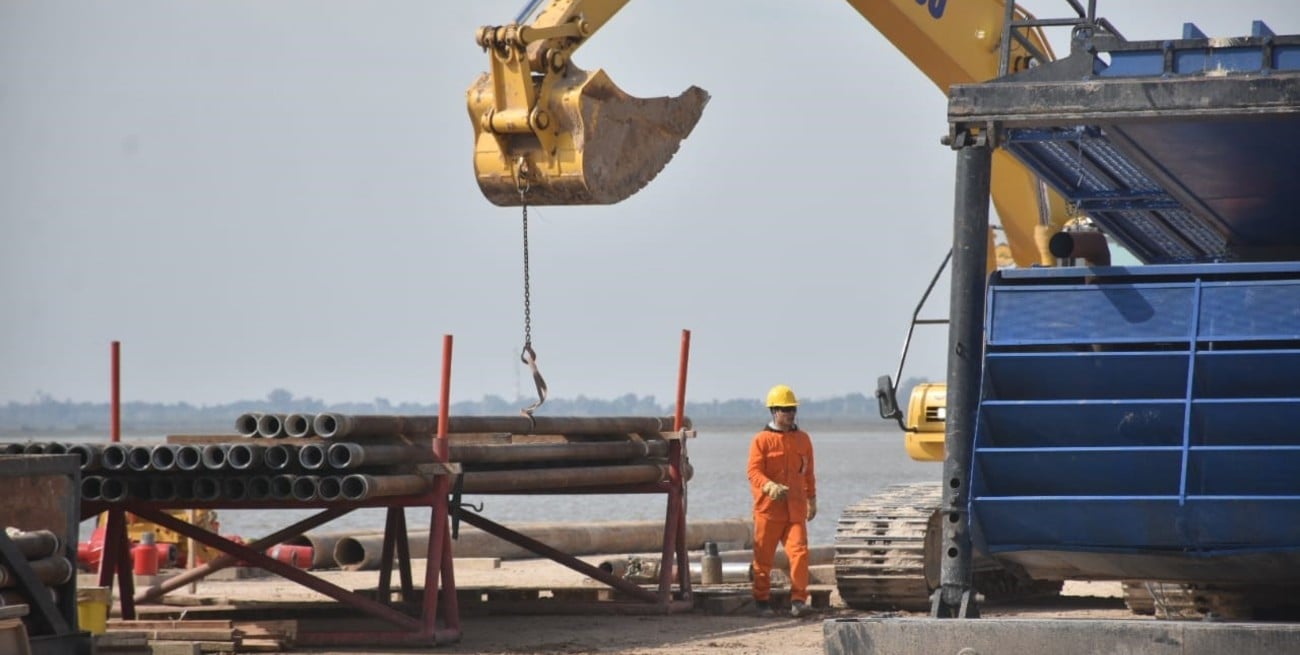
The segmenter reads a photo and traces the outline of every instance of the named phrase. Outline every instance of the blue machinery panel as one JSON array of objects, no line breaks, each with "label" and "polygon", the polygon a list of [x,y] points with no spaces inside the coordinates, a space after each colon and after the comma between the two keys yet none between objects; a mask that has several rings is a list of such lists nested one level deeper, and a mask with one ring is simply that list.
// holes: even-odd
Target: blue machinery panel
[{"label": "blue machinery panel", "polygon": [[955,131],[996,127],[997,142],[1143,262],[1159,264],[1231,261],[1300,260],[1300,194],[1295,189],[1294,172],[1300,168],[1300,36],[1277,36],[1257,20],[1249,37],[1209,39],[1192,25],[1185,26],[1182,40],[1131,42],[1099,32],[1086,39],[1076,39],[1069,57],[983,84],[953,86],[948,117]]},{"label": "blue machinery panel", "polygon": [[[1290,264],[1236,264],[1010,271],[994,275],[989,291],[985,331],[987,342],[971,472],[971,525],[977,544],[994,555],[1050,550],[1079,577],[1104,577],[1115,572],[1094,570],[1096,553],[1207,558],[1237,554],[1295,557],[1300,550],[1300,263]],[[1177,577],[1177,566],[1163,569],[1165,577]],[[1259,570],[1260,576],[1277,576],[1276,568]]]}]

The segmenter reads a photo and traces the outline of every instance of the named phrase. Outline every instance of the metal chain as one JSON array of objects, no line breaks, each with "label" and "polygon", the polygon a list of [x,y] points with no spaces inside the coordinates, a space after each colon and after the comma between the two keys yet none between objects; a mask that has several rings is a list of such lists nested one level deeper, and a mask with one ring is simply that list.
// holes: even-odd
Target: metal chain
[{"label": "metal chain", "polygon": [[521,158],[517,179],[522,215],[524,288],[524,344],[520,356],[521,362],[527,364],[531,370],[538,396],[537,401],[528,407],[522,409],[521,414],[528,418],[531,426],[535,426],[533,412],[545,402],[547,395],[547,385],[536,364],[536,355],[531,342],[531,288],[528,231],[528,208],[526,195],[529,188],[525,161]]},{"label": "metal chain", "polygon": [[521,189],[520,193],[522,214],[522,224],[524,300],[524,350],[531,350],[531,304],[530,281],[529,241],[528,218],[528,208],[525,197],[525,190]]}]

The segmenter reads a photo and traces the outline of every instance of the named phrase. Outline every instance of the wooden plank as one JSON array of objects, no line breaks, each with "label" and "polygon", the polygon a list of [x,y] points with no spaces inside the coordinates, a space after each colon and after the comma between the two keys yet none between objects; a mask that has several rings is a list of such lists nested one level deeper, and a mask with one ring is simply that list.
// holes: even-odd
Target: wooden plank
[{"label": "wooden plank", "polygon": [[175,628],[194,629],[230,629],[234,627],[232,621],[216,619],[199,620],[179,619],[174,620],[162,619],[146,620],[142,619],[138,620],[108,619],[107,626],[110,631],[115,629],[130,630],[158,630]]},{"label": "wooden plank", "polygon": [[283,641],[275,639],[246,639],[239,644],[237,652],[269,652],[274,653],[284,651],[290,646]]}]

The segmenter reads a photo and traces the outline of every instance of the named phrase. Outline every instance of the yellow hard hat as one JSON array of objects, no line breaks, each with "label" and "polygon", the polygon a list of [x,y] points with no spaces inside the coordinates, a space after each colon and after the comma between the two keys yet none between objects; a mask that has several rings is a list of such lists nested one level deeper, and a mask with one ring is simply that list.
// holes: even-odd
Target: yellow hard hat
[{"label": "yellow hard hat", "polygon": [[767,394],[766,405],[769,407],[795,407],[799,404],[793,391],[789,386],[781,384],[772,387]]}]

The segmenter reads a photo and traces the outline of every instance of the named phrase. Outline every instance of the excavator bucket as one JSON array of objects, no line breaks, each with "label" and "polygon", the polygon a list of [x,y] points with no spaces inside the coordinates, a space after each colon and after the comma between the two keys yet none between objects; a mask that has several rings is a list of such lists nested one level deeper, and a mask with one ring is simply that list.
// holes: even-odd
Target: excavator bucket
[{"label": "excavator bucket", "polygon": [[710,95],[694,85],[679,96],[642,99],[631,96],[617,87],[601,69],[590,73],[572,66],[548,89],[544,84],[526,130],[493,129],[492,112],[498,105],[490,75],[482,74],[468,90],[468,108],[475,127],[475,173],[483,195],[498,206],[613,204],[625,199],[650,182],[666,166],[700,118]]}]

